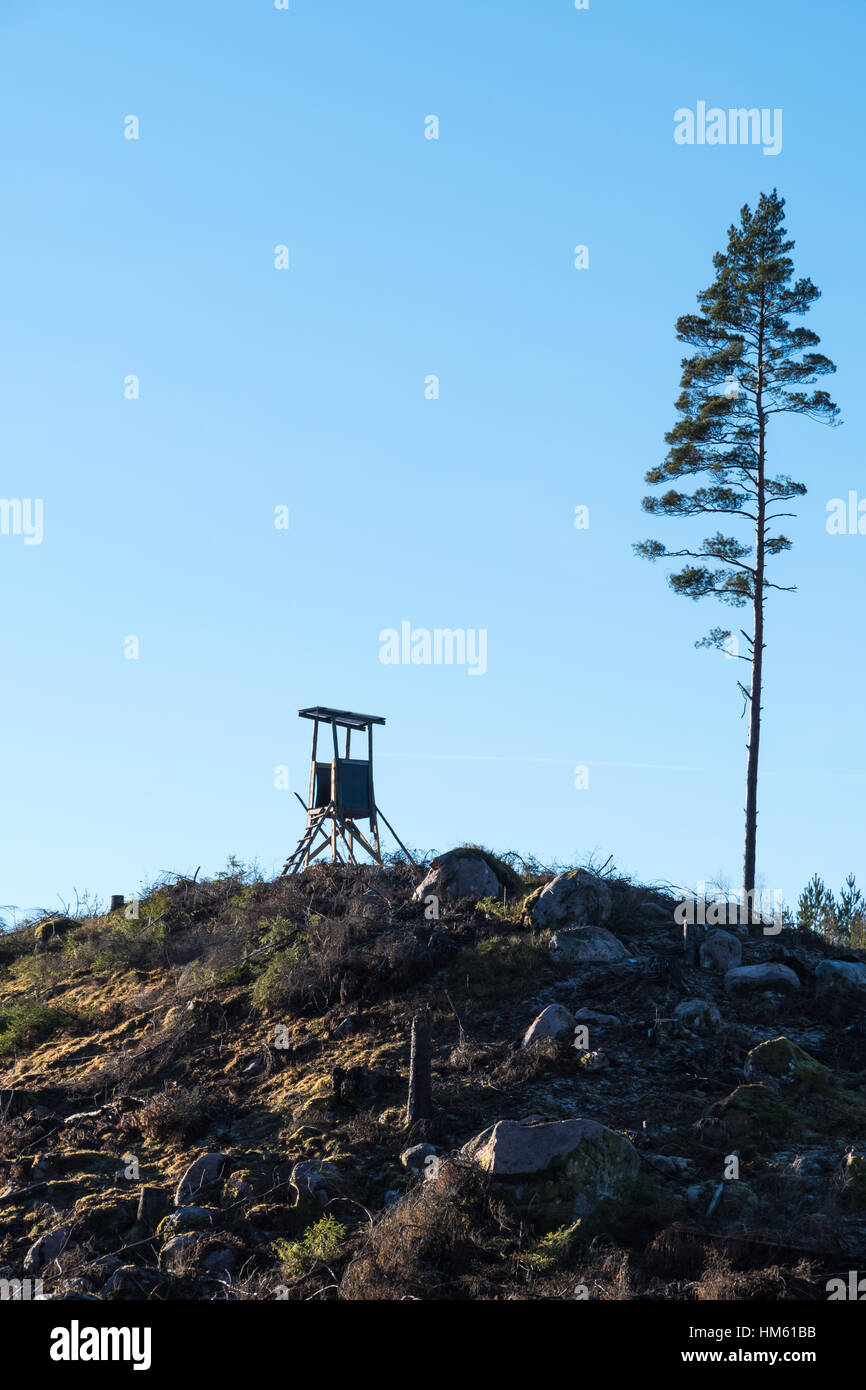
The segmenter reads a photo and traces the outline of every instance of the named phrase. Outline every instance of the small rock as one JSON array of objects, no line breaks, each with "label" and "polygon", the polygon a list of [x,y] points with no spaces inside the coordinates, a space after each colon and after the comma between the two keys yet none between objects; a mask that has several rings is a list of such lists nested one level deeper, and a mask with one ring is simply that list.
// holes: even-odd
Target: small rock
[{"label": "small rock", "polygon": [[193,1256],[200,1239],[196,1233],[188,1233],[175,1236],[168,1240],[161,1250],[159,1256],[159,1265],[172,1273],[179,1273],[186,1267]]},{"label": "small rock", "polygon": [[329,1183],[333,1186],[340,1183],[339,1175],[333,1166],[318,1160],[301,1160],[293,1166],[290,1177],[290,1182],[298,1194],[296,1205],[306,1205],[312,1213],[318,1208],[323,1208],[330,1199]]},{"label": "small rock", "polygon": [[122,1301],[143,1300],[149,1291],[158,1280],[159,1276],[156,1271],[135,1265],[124,1265],[114,1271],[102,1287],[102,1298]]},{"label": "small rock", "polygon": [[687,1173],[691,1166],[690,1160],[677,1156],[654,1154],[648,1154],[647,1158],[654,1168],[669,1177],[677,1177]]},{"label": "small rock", "polygon": [[658,920],[673,920],[673,907],[668,908],[657,902],[653,901],[644,901],[638,905],[638,911],[643,915]]},{"label": "small rock", "polygon": [[172,1235],[199,1230],[212,1226],[213,1211],[206,1207],[191,1205],[175,1209],[160,1222],[157,1233],[164,1238]]},{"label": "small rock", "polygon": [[424,1142],[412,1146],[401,1153],[400,1160],[404,1168],[419,1174],[424,1174],[428,1169],[427,1159],[437,1157],[437,1150],[432,1144]]},{"label": "small rock", "polygon": [[201,1261],[202,1268],[211,1274],[227,1276],[234,1270],[238,1262],[238,1251],[234,1247],[226,1245],[220,1245],[206,1254]]},{"label": "small rock", "polygon": [[84,1277],[76,1277],[72,1276],[63,1280],[58,1290],[61,1294],[79,1297],[91,1296],[95,1291],[95,1286],[92,1281]]},{"label": "small rock", "polygon": [[26,1275],[38,1275],[43,1268],[58,1257],[66,1247],[69,1240],[69,1228],[64,1225],[39,1237],[30,1247],[25,1254],[23,1262],[23,1270]]},{"label": "small rock", "polygon": [[705,968],[712,968],[725,972],[740,965],[742,960],[742,945],[739,939],[731,933],[723,930],[717,930],[710,933],[701,944],[699,955],[700,965]]},{"label": "small rock", "polygon": [[610,1063],[608,1058],[602,1049],[592,1051],[587,1051],[581,1054],[579,1058],[579,1064],[583,1069],[597,1071],[609,1067]]},{"label": "small rock", "polygon": [[226,1155],[219,1153],[209,1153],[202,1155],[191,1163],[180,1180],[175,1195],[175,1206],[180,1207],[186,1205],[205,1188],[217,1184],[221,1176],[223,1168],[227,1161]]},{"label": "small rock", "polygon": [[571,1033],[574,1026],[574,1019],[567,1009],[559,1004],[551,1004],[540,1013],[526,1031],[522,1044],[524,1048],[528,1046],[535,1040],[541,1038],[558,1038]]},{"label": "small rock", "polygon": [[167,1210],[169,1203],[168,1193],[164,1189],[150,1186],[141,1186],[139,1196],[139,1202],[136,1215],[136,1224],[142,1228],[143,1233],[153,1231]]},{"label": "small rock", "polygon": [[618,1028],[622,1026],[620,1018],[614,1015],[600,1012],[589,1007],[583,1007],[574,1014],[574,1023],[583,1023],[609,1029]]},{"label": "small rock", "polygon": [[718,1027],[721,1021],[721,1013],[715,1003],[699,998],[682,1001],[674,1010],[674,1017],[684,1023],[686,1027],[690,1028],[696,1031],[709,1031]]}]

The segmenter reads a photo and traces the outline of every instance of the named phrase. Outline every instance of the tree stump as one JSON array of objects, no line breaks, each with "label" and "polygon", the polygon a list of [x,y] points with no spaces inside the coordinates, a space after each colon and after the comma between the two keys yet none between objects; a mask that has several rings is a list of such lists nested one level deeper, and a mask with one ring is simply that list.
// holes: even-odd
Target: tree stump
[{"label": "tree stump", "polygon": [[418,1121],[432,1120],[434,1116],[431,1069],[432,1055],[431,1021],[429,1007],[415,1015],[412,1020],[409,1085],[407,1107],[407,1122],[410,1126]]}]

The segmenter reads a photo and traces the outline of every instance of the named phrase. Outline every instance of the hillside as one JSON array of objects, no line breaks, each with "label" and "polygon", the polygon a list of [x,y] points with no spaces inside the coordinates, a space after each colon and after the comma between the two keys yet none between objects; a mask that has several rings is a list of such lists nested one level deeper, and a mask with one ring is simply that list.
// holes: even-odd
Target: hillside
[{"label": "hillside", "polygon": [[[26,925],[0,938],[0,1279],[41,1278],[44,1296],[73,1299],[825,1299],[828,1280],[866,1265],[866,1035],[859,955],[789,928],[774,936],[733,928],[704,942],[703,963],[687,961],[670,894],[587,871],[559,877],[469,850],[443,859],[418,897],[422,872],[396,860],[386,867],[320,866],[296,878],[254,881],[236,868],[209,882],[181,879],[152,888],[136,910]],[[433,1117],[406,1124],[411,1023],[430,1010]]]}]

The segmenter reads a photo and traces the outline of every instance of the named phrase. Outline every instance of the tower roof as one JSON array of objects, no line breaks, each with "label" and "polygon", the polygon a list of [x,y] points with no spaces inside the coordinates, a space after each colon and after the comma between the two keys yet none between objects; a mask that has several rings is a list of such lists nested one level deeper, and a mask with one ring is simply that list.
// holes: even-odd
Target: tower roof
[{"label": "tower roof", "polygon": [[325,723],[354,730],[362,730],[371,725],[384,725],[386,721],[383,717],[359,713],[328,707],[315,706],[298,710],[300,717],[316,720]]}]

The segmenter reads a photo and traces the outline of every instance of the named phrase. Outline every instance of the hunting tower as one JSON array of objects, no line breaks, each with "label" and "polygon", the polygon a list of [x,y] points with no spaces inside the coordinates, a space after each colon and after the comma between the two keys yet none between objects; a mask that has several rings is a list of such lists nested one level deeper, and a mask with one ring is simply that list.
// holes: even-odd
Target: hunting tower
[{"label": "hunting tower", "polygon": [[[410,861],[414,861],[375,802],[373,779],[373,725],[385,725],[385,718],[319,706],[298,710],[299,716],[314,721],[308,803],[301,802],[308,816],[303,836],[283,867],[282,875],[288,875],[304,869],[330,846],[332,862],[354,864],[356,840],[378,865],[382,863],[378,823],[380,817]],[[331,727],[333,755],[322,761],[319,746],[319,726]],[[350,757],[352,733],[366,736],[366,756]],[[368,836],[363,835],[357,823],[360,819],[369,821]],[[341,756],[338,730],[345,730],[344,750]]]}]

